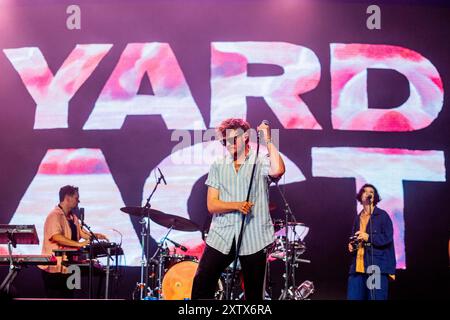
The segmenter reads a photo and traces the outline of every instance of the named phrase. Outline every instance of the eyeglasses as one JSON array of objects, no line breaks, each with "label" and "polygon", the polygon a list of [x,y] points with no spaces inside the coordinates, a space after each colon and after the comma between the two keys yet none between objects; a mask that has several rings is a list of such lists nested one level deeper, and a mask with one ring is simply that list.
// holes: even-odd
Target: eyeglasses
[{"label": "eyeglasses", "polygon": [[221,142],[222,145],[225,146],[228,144],[231,144],[232,145],[237,143],[237,139],[243,135],[243,133],[238,135],[237,135],[233,137],[225,138],[222,139]]}]

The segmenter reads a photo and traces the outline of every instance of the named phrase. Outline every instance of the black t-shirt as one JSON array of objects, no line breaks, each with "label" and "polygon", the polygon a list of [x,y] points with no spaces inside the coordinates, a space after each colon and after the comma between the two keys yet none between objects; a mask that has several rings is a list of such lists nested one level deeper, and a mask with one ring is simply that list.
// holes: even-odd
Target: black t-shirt
[{"label": "black t-shirt", "polygon": [[[72,213],[68,213],[71,215],[72,219],[68,219],[66,215],[66,218],[69,224],[71,231],[71,240],[76,241],[78,242],[79,240],[78,238],[77,227],[75,224],[73,215]],[[58,206],[64,213],[64,210],[59,203]]]},{"label": "black t-shirt", "polygon": [[78,241],[77,227],[74,222],[74,219],[68,219],[68,220],[72,235],[71,238],[71,240],[76,241]]}]

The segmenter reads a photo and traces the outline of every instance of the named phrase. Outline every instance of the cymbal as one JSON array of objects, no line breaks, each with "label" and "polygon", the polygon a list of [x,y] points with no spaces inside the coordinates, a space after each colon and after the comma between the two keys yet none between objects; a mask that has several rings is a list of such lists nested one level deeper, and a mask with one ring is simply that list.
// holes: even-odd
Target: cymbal
[{"label": "cymbal", "polygon": [[162,226],[168,228],[172,227],[172,229],[182,231],[189,231],[187,232],[196,231],[200,231],[200,228],[195,223],[188,219],[178,216],[164,213],[160,212],[153,212],[150,217],[153,221]]},{"label": "cymbal", "polygon": [[179,216],[168,214],[158,210],[148,208],[136,207],[122,207],[120,210],[130,215],[141,217],[149,216],[151,220],[162,226],[169,228],[172,227],[172,229],[182,231],[199,231],[200,229],[195,223],[188,219]]},{"label": "cymbal", "polygon": [[148,208],[138,207],[122,207],[120,210],[130,215],[141,217],[144,216],[151,216],[156,213],[163,213],[160,211]]}]

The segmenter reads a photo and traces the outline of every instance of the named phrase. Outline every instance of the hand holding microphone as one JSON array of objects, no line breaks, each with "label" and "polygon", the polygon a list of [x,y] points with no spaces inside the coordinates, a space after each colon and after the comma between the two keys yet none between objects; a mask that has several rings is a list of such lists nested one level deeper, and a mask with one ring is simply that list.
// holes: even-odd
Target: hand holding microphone
[{"label": "hand holding microphone", "polygon": [[266,143],[270,143],[271,141],[271,135],[270,131],[269,122],[268,120],[263,120],[259,126],[257,127],[258,139],[260,138],[260,135],[263,135]]},{"label": "hand holding microphone", "polygon": [[84,209],[85,208],[81,207],[79,209],[79,218],[81,222],[82,227],[84,224]]}]

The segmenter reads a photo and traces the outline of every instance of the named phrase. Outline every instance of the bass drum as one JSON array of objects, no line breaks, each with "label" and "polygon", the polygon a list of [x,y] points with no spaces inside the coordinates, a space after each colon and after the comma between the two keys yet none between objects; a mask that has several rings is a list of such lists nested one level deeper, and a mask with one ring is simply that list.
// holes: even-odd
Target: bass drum
[{"label": "bass drum", "polygon": [[[162,296],[164,300],[180,300],[191,299],[191,293],[194,279],[198,266],[198,262],[194,261],[182,261],[171,266],[165,274],[162,283]],[[224,286],[222,280],[219,280],[216,292],[215,293],[215,299],[223,299]]]}]

